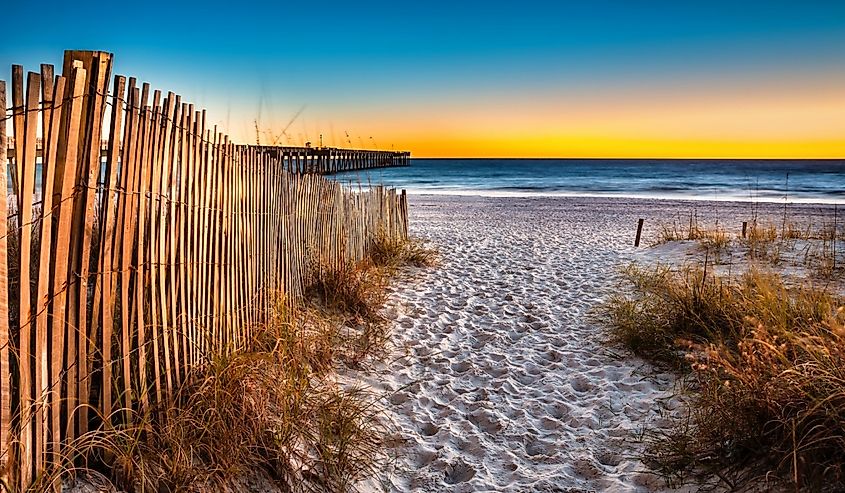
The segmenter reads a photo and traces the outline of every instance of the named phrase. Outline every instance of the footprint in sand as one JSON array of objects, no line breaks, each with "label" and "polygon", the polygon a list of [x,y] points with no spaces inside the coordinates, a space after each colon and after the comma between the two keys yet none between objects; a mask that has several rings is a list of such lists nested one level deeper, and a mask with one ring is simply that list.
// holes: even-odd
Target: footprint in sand
[{"label": "footprint in sand", "polygon": [[475,468],[460,459],[456,459],[454,462],[447,465],[445,473],[445,481],[447,484],[454,485],[468,481],[474,477],[476,473]]},{"label": "footprint in sand", "polygon": [[491,434],[499,432],[502,428],[502,424],[492,411],[485,409],[477,409],[468,416],[469,421],[485,433]]},{"label": "footprint in sand", "polygon": [[528,456],[534,457],[539,456],[553,456],[556,452],[554,444],[537,438],[530,438],[526,440],[525,446],[525,450]]},{"label": "footprint in sand", "polygon": [[439,432],[440,430],[436,425],[431,422],[424,422],[419,428],[419,430],[423,436],[433,436]]}]

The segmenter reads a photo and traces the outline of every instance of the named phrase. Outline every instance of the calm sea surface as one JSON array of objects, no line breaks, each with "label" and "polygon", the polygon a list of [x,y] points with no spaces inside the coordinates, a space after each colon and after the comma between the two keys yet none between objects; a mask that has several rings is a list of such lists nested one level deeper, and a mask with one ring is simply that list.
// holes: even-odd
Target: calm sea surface
[{"label": "calm sea surface", "polygon": [[826,203],[845,203],[845,160],[756,160],[556,159],[413,159],[411,167],[341,173],[334,178],[345,183],[359,184],[378,183],[408,190],[411,194],[441,194],[507,196],[590,196],[781,202]]}]

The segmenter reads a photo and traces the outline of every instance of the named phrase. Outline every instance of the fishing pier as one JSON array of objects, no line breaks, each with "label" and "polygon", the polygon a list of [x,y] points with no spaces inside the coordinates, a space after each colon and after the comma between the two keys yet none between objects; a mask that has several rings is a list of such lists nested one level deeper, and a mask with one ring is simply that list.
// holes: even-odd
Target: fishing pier
[{"label": "fishing pier", "polygon": [[303,174],[317,174],[324,175],[349,171],[357,171],[380,168],[410,166],[410,152],[399,151],[362,150],[327,147],[286,147],[257,145],[248,146],[260,154],[282,164],[283,168],[290,173]]},{"label": "fishing pier", "polygon": [[[281,146],[245,145],[240,147],[244,148],[281,166],[287,172],[297,174],[311,174],[326,175],[343,172],[358,171],[381,168],[410,166],[410,151],[391,151],[351,149],[328,147],[301,147]],[[14,138],[8,138],[7,156],[10,161],[16,154]],[[107,160],[110,142],[106,141],[101,144],[100,156],[102,161]],[[36,145],[36,155],[39,159],[43,158],[42,146],[42,139],[38,138]]]}]

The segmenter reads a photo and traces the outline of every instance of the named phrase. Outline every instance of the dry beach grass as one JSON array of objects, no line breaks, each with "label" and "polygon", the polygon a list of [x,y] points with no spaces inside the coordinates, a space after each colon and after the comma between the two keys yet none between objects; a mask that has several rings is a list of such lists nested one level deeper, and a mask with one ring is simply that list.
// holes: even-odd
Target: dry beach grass
[{"label": "dry beach grass", "polygon": [[605,301],[602,311],[617,340],[645,358],[687,374],[685,394],[691,398],[687,413],[677,419],[675,428],[645,433],[650,445],[644,455],[645,461],[672,484],[682,484],[694,477],[699,485],[714,477],[729,489],[779,481],[811,490],[845,485],[845,316],[842,297],[817,286],[786,284],[779,273],[752,268],[734,279],[707,273],[706,265],[679,268],[629,266],[624,273],[631,289],[627,294],[615,294]]},{"label": "dry beach grass", "polygon": [[731,233],[719,220],[706,224],[700,220],[697,211],[690,212],[688,216],[682,218],[680,214],[670,222],[661,222],[653,246],[676,242],[696,242],[709,255],[708,259],[716,263],[732,262],[732,254],[739,254],[745,263],[762,263],[778,267],[786,266],[801,267],[805,274],[818,280],[831,280],[845,272],[845,230],[842,226],[837,208],[833,209],[831,216],[813,220],[803,220],[792,217],[785,209],[782,218],[758,217],[756,209],[749,211],[751,221],[745,221],[744,230]]},{"label": "dry beach grass", "polygon": [[316,261],[313,279],[305,304],[292,304],[278,296],[269,320],[257,329],[249,348],[220,352],[181,386],[167,403],[143,413],[133,413],[133,424],[89,432],[69,446],[75,452],[63,469],[38,480],[31,491],[47,491],[59,476],[76,475],[86,478],[87,489],[95,485],[132,492],[244,491],[243,483],[256,476],[274,491],[351,491],[359,481],[373,475],[390,458],[384,453],[385,423],[378,418],[384,409],[372,392],[361,386],[340,384],[334,375],[338,366],[360,367],[362,360],[381,356],[390,331],[386,320],[379,314],[389,274],[425,250],[426,263],[435,255],[415,242],[390,240],[389,248],[385,247],[386,235],[372,239],[379,261],[392,269],[377,267],[372,260],[335,267]]}]

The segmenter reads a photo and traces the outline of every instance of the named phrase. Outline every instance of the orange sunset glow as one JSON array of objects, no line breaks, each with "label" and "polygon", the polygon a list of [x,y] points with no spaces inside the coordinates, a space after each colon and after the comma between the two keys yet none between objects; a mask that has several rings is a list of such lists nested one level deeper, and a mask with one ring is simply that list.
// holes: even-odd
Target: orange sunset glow
[{"label": "orange sunset glow", "polygon": [[570,93],[546,89],[542,92],[521,96],[487,94],[448,104],[405,102],[393,106],[377,105],[367,111],[333,114],[331,119],[308,122],[312,134],[323,133],[328,145],[340,145],[341,137],[336,136],[333,144],[324,128],[364,128],[365,136],[374,135],[381,148],[409,149],[418,157],[581,157],[841,158],[845,151],[845,73],[834,76],[785,81],[753,81],[627,89],[619,86],[600,91],[581,90]]}]

